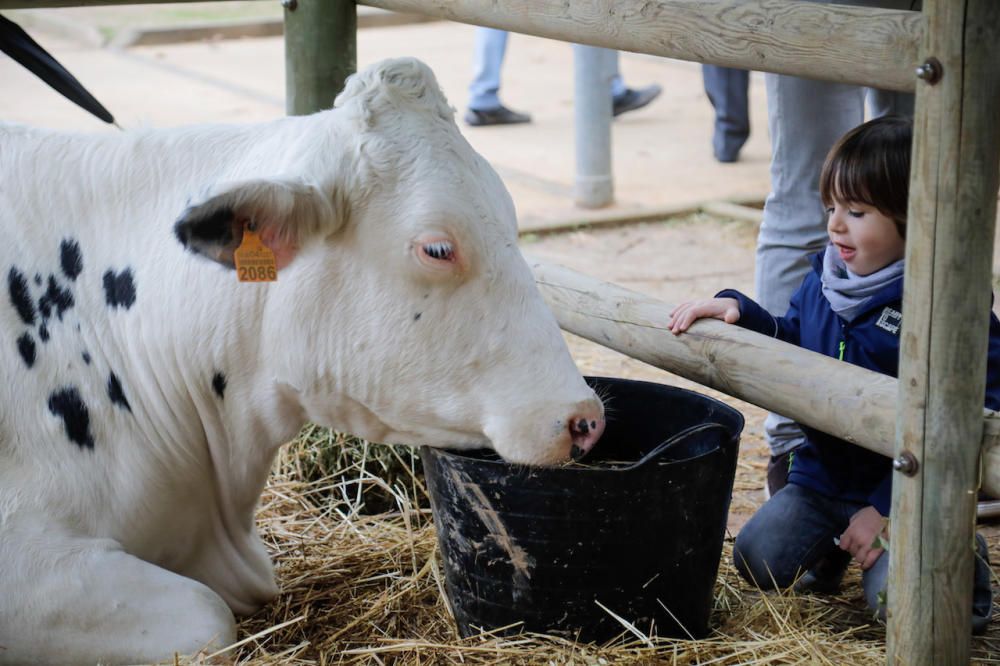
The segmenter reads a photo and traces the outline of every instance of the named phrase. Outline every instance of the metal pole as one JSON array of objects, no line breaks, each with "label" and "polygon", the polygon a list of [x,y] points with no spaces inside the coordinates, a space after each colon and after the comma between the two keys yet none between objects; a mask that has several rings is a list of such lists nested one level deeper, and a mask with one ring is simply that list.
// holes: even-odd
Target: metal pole
[{"label": "metal pole", "polygon": [[575,97],[574,108],[575,130],[576,168],[574,195],[576,205],[586,208],[599,208],[613,203],[613,187],[611,157],[611,122],[612,118],[611,83],[615,53],[606,49],[574,44],[574,75]]},{"label": "metal pole", "polygon": [[356,45],[357,13],[355,0],[281,0],[285,10],[286,101],[286,112],[290,115],[303,115],[331,108],[335,97],[343,88],[346,78],[355,72],[357,66]]}]

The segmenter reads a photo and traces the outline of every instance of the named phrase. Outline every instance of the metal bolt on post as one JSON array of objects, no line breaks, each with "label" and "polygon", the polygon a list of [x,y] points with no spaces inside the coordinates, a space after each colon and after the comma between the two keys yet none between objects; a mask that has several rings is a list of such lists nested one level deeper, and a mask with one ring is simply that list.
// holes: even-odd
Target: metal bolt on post
[{"label": "metal bolt on post", "polygon": [[931,57],[916,68],[915,73],[918,78],[931,85],[936,84],[940,79],[942,75],[942,66],[939,60],[935,57]]},{"label": "metal bolt on post", "polygon": [[892,464],[895,471],[900,472],[906,476],[912,477],[916,474],[919,468],[919,464],[913,453],[907,450],[903,450],[898,457],[894,459]]}]

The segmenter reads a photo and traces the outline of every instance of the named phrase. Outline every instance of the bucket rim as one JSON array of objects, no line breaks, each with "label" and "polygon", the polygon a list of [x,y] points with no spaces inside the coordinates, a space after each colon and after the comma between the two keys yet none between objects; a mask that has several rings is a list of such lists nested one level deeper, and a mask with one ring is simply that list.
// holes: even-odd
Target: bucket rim
[{"label": "bucket rim", "polygon": [[[689,427],[664,439],[636,461],[616,466],[599,467],[583,464],[576,466],[569,464],[549,466],[536,466],[508,462],[500,457],[494,449],[481,447],[466,449],[443,448],[424,445],[419,447],[420,454],[435,458],[449,459],[454,462],[461,460],[491,467],[504,467],[513,470],[544,470],[549,473],[619,473],[634,472],[643,467],[670,449],[673,445],[696,433],[715,428],[724,430],[728,436],[725,441],[737,443],[745,426],[745,418],[739,410],[716,398],[694,390],[651,381],[614,377],[583,375],[589,386],[594,379],[598,382],[640,384],[697,396],[712,404],[726,414],[726,420],[732,420],[731,424],[719,423],[712,421]],[[716,452],[712,450],[696,455],[670,462],[679,463],[697,459]],[[476,456],[485,452],[490,457]]]}]

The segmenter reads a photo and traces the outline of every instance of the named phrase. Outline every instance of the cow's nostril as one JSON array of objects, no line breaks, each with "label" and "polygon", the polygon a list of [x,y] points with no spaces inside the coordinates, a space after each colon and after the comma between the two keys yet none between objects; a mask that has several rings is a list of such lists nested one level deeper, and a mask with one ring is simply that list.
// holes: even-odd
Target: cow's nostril
[{"label": "cow's nostril", "polygon": [[600,437],[604,428],[603,418],[595,418],[594,410],[590,409],[585,405],[584,410],[573,415],[565,421],[572,444],[570,454],[573,460],[579,460],[589,454]]}]

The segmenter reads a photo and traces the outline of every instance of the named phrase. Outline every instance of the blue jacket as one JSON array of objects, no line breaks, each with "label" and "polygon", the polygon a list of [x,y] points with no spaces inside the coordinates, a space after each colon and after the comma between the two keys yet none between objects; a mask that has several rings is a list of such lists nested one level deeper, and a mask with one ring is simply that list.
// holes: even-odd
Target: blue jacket
[{"label": "blue jacket", "polygon": [[[730,297],[739,301],[740,315],[739,326],[774,337],[807,349],[894,377],[898,375],[899,338],[901,327],[902,279],[895,280],[873,296],[863,311],[850,324],[835,314],[822,292],[822,252],[810,258],[813,268],[792,298],[788,312],[782,317],[774,317],[752,300],[736,290],[723,290],[716,297]],[[883,516],[889,516],[892,473],[890,458],[803,425],[807,443],[794,451],[789,481],[815,490],[827,496],[873,505]],[[991,409],[1000,409],[1000,321],[991,313],[985,406]]]}]

